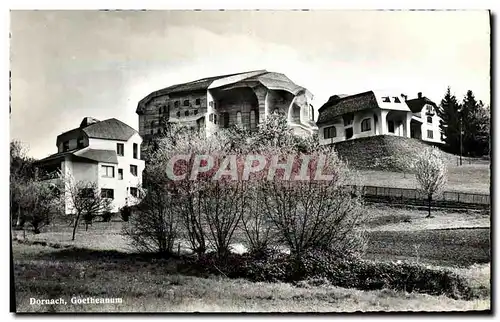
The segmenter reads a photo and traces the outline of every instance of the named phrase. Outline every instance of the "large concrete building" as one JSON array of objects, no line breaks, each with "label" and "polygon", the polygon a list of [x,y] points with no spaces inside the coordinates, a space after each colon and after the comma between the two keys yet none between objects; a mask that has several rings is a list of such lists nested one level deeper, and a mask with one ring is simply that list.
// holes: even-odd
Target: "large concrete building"
[{"label": "large concrete building", "polygon": [[[142,138],[133,128],[122,122],[113,118],[101,121],[88,117],[83,119],[79,127],[61,134],[55,139],[58,152],[36,162],[36,165],[44,175],[39,177],[40,180],[50,180],[55,182],[61,178],[69,182],[89,182],[97,184],[102,196],[112,200],[112,211],[116,212],[125,205],[133,205],[139,201],[139,188],[142,183],[142,173],[146,164],[140,158]],[[72,213],[71,200],[67,195],[65,207],[65,213]],[[68,194],[68,190],[63,193]]]},{"label": "large concrete building", "polygon": [[440,119],[436,112],[437,105],[419,92],[417,98],[408,100],[406,95],[375,91],[368,91],[353,95],[334,95],[320,108],[317,124],[319,128],[319,139],[321,144],[329,144],[347,140],[379,135],[393,135],[419,139],[435,143],[443,143],[439,127]]},{"label": "large concrete building", "polygon": [[312,103],[313,96],[307,89],[296,84],[283,74],[264,70],[246,72],[205,78],[187,83],[174,85],[151,93],[139,102],[136,112],[139,117],[139,134],[146,139],[162,133],[170,123],[179,123],[198,131],[208,136],[214,133],[220,128],[227,128],[238,124],[250,130],[256,129],[258,124],[271,113],[278,111],[287,115],[289,123],[296,133],[300,135],[309,135],[317,131]]}]

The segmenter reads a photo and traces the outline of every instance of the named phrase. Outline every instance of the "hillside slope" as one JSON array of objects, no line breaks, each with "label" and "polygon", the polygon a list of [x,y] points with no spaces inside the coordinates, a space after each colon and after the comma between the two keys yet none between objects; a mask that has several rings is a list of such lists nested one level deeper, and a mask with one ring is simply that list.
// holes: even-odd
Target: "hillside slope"
[{"label": "hillside slope", "polygon": [[[384,170],[391,171],[402,171],[402,165],[406,157],[410,158],[415,155],[424,148],[431,146],[431,145],[420,140],[411,138],[387,135],[376,136],[345,141],[334,144],[334,147],[340,158],[348,162],[349,166],[358,169]],[[456,165],[457,160],[457,156],[445,152],[441,152],[449,165]]]}]

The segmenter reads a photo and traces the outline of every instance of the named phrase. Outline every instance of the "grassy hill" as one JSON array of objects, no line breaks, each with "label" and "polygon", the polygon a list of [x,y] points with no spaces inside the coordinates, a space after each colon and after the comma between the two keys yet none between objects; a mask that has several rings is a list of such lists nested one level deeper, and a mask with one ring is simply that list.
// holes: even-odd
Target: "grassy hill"
[{"label": "grassy hill", "polygon": [[[386,135],[377,136],[350,140],[337,143],[334,146],[339,155],[339,157],[348,162],[349,166],[358,169],[370,170],[401,171],[401,163],[404,158],[415,155],[424,148],[432,145],[419,140],[411,138]],[[449,165],[457,165],[457,156],[443,151],[443,155]]]}]

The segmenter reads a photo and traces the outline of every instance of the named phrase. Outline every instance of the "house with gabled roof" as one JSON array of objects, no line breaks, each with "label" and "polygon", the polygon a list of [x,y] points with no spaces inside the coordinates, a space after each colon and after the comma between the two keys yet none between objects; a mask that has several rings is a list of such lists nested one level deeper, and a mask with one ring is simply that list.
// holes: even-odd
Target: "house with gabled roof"
[{"label": "house with gabled roof", "polygon": [[320,108],[317,123],[319,131],[319,139],[321,144],[331,144],[347,140],[379,135],[393,135],[419,139],[435,143],[443,143],[439,128],[440,119],[436,113],[437,105],[419,92],[417,98],[408,100],[407,96],[403,94],[397,94],[379,91],[367,91],[352,95],[334,95]]},{"label": "house with gabled roof", "polygon": [[[39,170],[39,179],[56,181],[61,178],[66,179],[70,178],[75,181],[94,182],[99,188],[103,197],[112,199],[112,206],[114,212],[127,205],[133,205],[139,201],[139,188],[142,183],[142,175],[145,165],[140,156],[142,138],[136,130],[124,123],[114,118],[101,121],[91,117],[87,117],[82,120],[80,126],[59,135],[56,140],[57,152],[35,162],[35,164]],[[66,213],[71,212],[70,207],[66,204]]]},{"label": "house with gabled roof", "polygon": [[238,125],[253,131],[270,113],[277,112],[287,115],[289,123],[296,134],[303,135],[311,135],[317,131],[312,103],[313,95],[305,88],[296,84],[283,74],[264,70],[251,71],[205,78],[186,83],[174,85],[152,92],[139,102],[136,111],[139,117],[139,132],[146,140],[160,134],[172,123],[179,123],[191,129],[204,133],[208,136],[216,133],[218,129]]}]

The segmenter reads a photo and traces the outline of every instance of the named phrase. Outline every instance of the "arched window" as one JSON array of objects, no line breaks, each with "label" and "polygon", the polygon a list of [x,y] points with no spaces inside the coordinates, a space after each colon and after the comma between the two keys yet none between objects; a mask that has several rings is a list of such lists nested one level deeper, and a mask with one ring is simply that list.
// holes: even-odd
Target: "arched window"
[{"label": "arched window", "polygon": [[236,114],[236,123],[238,124],[242,124],[242,114],[239,110]]},{"label": "arched window", "polygon": [[369,118],[364,119],[361,123],[361,132],[370,131],[371,129],[371,119]]},{"label": "arched window", "polygon": [[337,136],[336,131],[336,127],[334,126],[330,126],[332,127],[328,127],[324,128],[324,139],[328,139],[333,138]]},{"label": "arched window", "polygon": [[256,109],[252,109],[250,113],[250,127],[251,129],[255,129],[258,122],[258,111]]},{"label": "arched window", "polygon": [[189,111],[185,111],[184,115],[185,113],[185,116],[189,116]]},{"label": "arched window", "polygon": [[431,116],[427,116],[427,123],[431,123],[431,125],[433,121]]},{"label": "arched window", "polygon": [[314,109],[312,105],[309,105],[309,112],[310,120],[313,120],[314,122]]},{"label": "arched window", "polygon": [[180,116],[180,111],[176,111],[178,112],[176,114],[179,119]]}]

